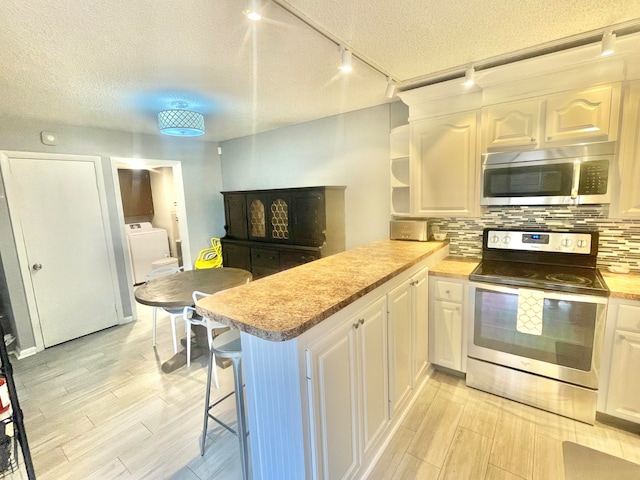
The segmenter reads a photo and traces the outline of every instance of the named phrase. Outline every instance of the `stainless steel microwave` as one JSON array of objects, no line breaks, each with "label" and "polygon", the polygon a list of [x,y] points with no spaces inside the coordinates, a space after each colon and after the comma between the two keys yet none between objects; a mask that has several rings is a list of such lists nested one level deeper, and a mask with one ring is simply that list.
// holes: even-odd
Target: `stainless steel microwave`
[{"label": "stainless steel microwave", "polygon": [[523,152],[497,153],[484,154],[482,160],[482,192],[481,205],[569,205],[610,203],[612,170],[614,164],[615,142],[602,143]]}]

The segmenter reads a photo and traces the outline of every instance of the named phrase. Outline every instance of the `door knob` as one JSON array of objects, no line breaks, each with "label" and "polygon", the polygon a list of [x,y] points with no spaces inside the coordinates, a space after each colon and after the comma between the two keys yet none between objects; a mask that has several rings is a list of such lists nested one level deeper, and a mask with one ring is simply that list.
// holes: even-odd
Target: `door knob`
[{"label": "door knob", "polygon": [[37,271],[42,269],[42,265],[38,263],[34,263],[36,264],[33,264],[32,269],[33,267],[33,270]]}]

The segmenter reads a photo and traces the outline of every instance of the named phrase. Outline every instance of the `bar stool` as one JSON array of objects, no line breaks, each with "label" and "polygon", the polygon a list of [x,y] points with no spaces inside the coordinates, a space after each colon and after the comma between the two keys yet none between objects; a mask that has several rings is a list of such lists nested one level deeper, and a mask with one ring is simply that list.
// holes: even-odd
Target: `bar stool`
[{"label": "bar stool", "polygon": [[[239,330],[233,329],[219,335],[214,339],[210,352],[207,381],[203,430],[201,442],[201,455],[204,455],[208,422],[209,417],[238,437],[239,442],[243,480],[249,480],[249,460],[247,438],[248,434],[246,420],[241,360],[242,356],[240,334]],[[212,371],[216,368],[215,359],[216,355],[222,358],[229,358],[232,362],[234,381],[234,390],[210,405],[210,394]],[[233,429],[210,413],[210,410],[235,393],[236,401],[237,431]]]}]

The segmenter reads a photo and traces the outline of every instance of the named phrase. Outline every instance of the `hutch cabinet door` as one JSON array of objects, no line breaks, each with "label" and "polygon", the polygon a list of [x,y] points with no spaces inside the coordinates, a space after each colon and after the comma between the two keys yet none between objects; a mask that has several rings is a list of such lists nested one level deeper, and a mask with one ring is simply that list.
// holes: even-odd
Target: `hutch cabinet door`
[{"label": "hutch cabinet door", "polygon": [[311,189],[313,190],[296,191],[292,191],[291,195],[292,217],[292,240],[294,244],[309,246],[320,246],[324,243],[325,217],[325,197],[323,189]]},{"label": "hutch cabinet door", "polygon": [[265,206],[267,209],[267,237],[269,241],[280,243],[294,243],[291,234],[291,195],[289,192],[281,191],[279,192],[269,192],[264,196],[265,200]]},{"label": "hutch cabinet door", "polygon": [[260,192],[246,193],[246,208],[248,220],[248,238],[251,240],[264,241],[268,241],[268,227],[267,223],[268,215],[268,205],[264,194]]},{"label": "hutch cabinet door", "polygon": [[235,239],[247,239],[247,227],[246,204],[245,193],[224,193],[224,202],[227,237]]}]

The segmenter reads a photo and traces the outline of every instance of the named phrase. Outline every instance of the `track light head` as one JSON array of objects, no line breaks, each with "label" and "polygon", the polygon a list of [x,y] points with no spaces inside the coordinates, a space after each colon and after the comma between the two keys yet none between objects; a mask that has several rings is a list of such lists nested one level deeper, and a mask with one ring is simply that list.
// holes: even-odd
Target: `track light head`
[{"label": "track light head", "polygon": [[475,71],[474,67],[471,67],[465,70],[465,78],[464,85],[467,86],[471,86],[475,84]]},{"label": "track light head", "polygon": [[601,56],[607,56],[612,55],[615,51],[615,46],[616,34],[611,31],[608,31],[604,33],[601,43]]},{"label": "track light head", "polygon": [[246,15],[248,19],[255,22],[261,20],[262,17],[259,10],[258,5],[258,0],[247,0],[247,9],[243,13]]},{"label": "track light head", "polygon": [[390,99],[394,97],[397,85],[396,84],[391,77],[387,77],[387,85],[385,94],[386,98]]},{"label": "track light head", "polygon": [[341,63],[339,69],[343,72],[347,73],[352,71],[353,67],[352,62],[352,52],[342,47],[341,50]]}]

